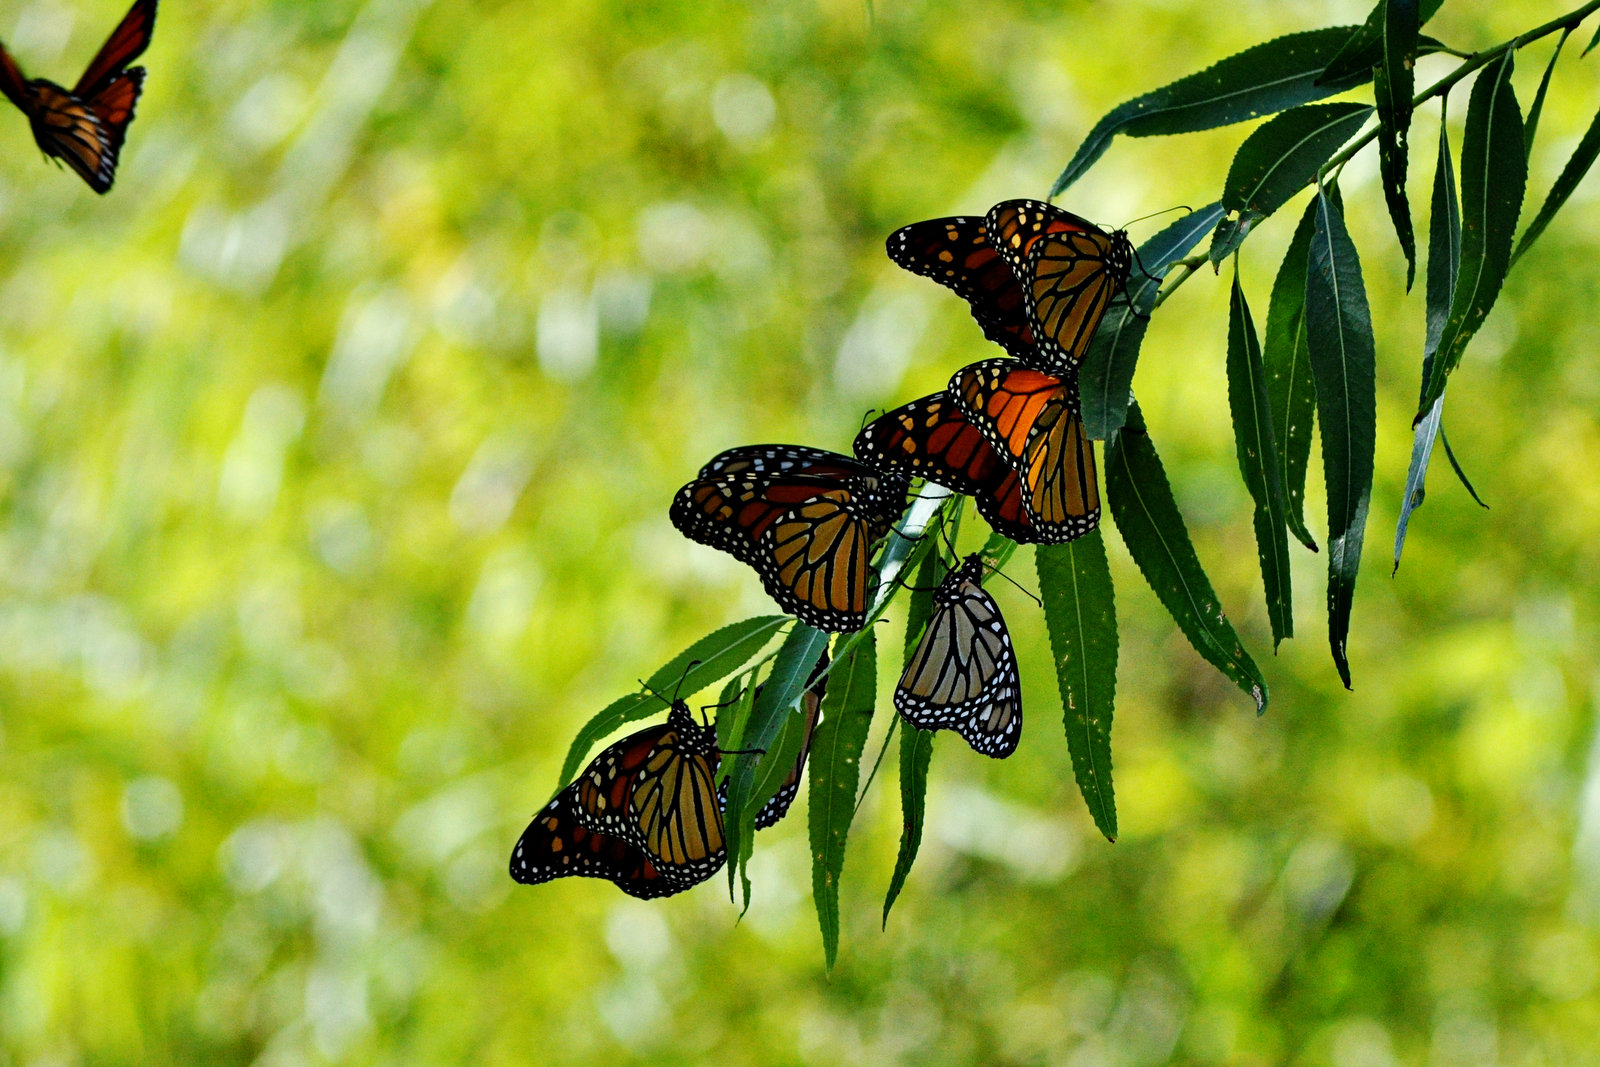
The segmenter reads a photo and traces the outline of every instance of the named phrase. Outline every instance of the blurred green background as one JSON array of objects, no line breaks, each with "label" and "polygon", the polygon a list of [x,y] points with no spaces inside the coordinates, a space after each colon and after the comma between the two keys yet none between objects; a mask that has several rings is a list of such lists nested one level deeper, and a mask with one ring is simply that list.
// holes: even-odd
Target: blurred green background
[{"label": "blurred green background", "polygon": [[[1595,743],[1600,607],[1600,182],[1591,179],[1520,266],[1452,384],[1445,411],[1452,442],[1493,511],[1475,507],[1439,460],[1397,578],[1388,573],[1422,348],[1422,289],[1407,296],[1370,149],[1345,170],[1344,188],[1379,330],[1379,464],[1352,644],[1355,692],[1340,688],[1325,648],[1322,558],[1295,549],[1298,637],[1273,658],[1225,398],[1226,276],[1198,275],[1154,317],[1135,384],[1204,562],[1274,689],[1265,718],[1189,650],[1111,535],[1123,643],[1115,739],[1121,841],[1099,839],[1072,782],[1042,620],[1024,596],[996,582],[1022,657],[1028,725],[1018,754],[996,764],[943,737],[935,755],[924,853],[885,931],[878,924],[900,820],[891,759],[863,806],[844,873],[842,958],[824,977],[802,816],[760,838],[754,904],[741,924],[720,879],[672,900],[642,903],[590,879],[514,887],[505,860],[583,720],[709,629],[771,608],[747,568],[676,536],[665,516],[672,491],[718,448],[768,439],[846,448],[864,413],[939,387],[960,363],[991,354],[958,299],[889,265],[881,241],[901,223],[1043,192],[1097,115],[1121,100],[1280,32],[1362,19],[1365,0],[1297,4],[1043,0],[961,5],[924,0],[729,3],[167,0],[116,188],[104,200],[40,159],[20,115],[0,117],[0,1063],[39,1065],[138,1063],[831,1064],[1580,1064],[1600,1062],[1600,753]],[[1243,127],[1176,139],[1120,140],[1064,203],[1106,224],[1216,196]],[[0,37],[30,73],[70,83],[125,9],[123,0],[17,0],[0,13]],[[1531,215],[1600,99],[1600,58],[1569,48],[1557,72],[1532,160]],[[1547,3],[1448,4],[1429,30],[1462,49],[1486,46],[1559,13]],[[1299,199],[1247,243],[1242,270],[1259,321]],[[1415,127],[1412,203],[1425,213],[1437,111]],[[1554,39],[1528,49],[1516,82],[1525,108]],[[1313,475],[1308,513],[1323,528],[1320,478]],[[1424,59],[1421,85],[1453,62]],[[1011,571],[1035,585],[1026,550]]]}]

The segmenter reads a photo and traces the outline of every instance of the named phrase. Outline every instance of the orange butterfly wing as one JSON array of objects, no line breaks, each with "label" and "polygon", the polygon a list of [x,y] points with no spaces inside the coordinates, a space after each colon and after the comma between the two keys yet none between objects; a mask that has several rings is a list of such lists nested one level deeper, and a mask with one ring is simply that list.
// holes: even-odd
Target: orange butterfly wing
[{"label": "orange butterfly wing", "polygon": [[150,43],[156,16],[158,0],[137,0],[89,64],[73,91],[73,95],[86,99],[95,97],[105,90],[130,63],[144,52]]}]

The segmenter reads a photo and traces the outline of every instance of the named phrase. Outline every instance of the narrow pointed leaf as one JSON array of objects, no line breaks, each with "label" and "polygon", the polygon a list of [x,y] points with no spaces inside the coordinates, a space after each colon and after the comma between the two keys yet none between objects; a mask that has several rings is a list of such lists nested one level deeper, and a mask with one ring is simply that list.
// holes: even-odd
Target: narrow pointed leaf
[{"label": "narrow pointed leaf", "polygon": [[831,674],[820,723],[815,728],[809,762],[809,835],[812,858],[813,895],[825,951],[827,969],[831,971],[837,955],[839,931],[839,888],[860,773],[860,760],[872,720],[876,690],[876,644],[873,632],[860,641]]},{"label": "narrow pointed leaf", "polygon": [[893,905],[904,886],[919,849],[924,825],[927,781],[935,732],[921,730],[902,721],[899,752],[902,829],[899,851],[884,905],[882,921],[885,927]]},{"label": "narrow pointed leaf", "polygon": [[1305,480],[1315,411],[1315,403],[1304,320],[1306,266],[1315,220],[1314,198],[1299,222],[1276,277],[1271,294],[1263,346],[1263,360],[1283,494],[1285,519],[1288,529],[1304,546],[1314,552],[1319,549],[1303,518]]},{"label": "narrow pointed leaf", "polygon": [[1187,256],[1224,215],[1219,201],[1184,216],[1163,229],[1138,248],[1138,260],[1126,287],[1126,302],[1121,300],[1105,314],[1079,370],[1080,402],[1086,430],[1092,438],[1105,439],[1124,423],[1139,352],[1161,281],[1174,262]]},{"label": "narrow pointed leaf", "polygon": [[[681,684],[681,693],[692,694],[714,684],[743,666],[765,646],[779,629],[792,620],[782,615],[751,618],[722,628],[697,642],[654,673],[649,680],[650,687],[669,695]],[[561,784],[569,783],[597,743],[627,723],[651,716],[663,710],[661,701],[647,692],[628,694],[607,706],[582,727],[572,743],[561,772]],[[697,660],[698,664],[684,673],[689,663]]]},{"label": "narrow pointed leaf", "polygon": [[1293,634],[1291,583],[1281,475],[1279,471],[1264,367],[1254,323],[1236,271],[1231,291],[1227,366],[1230,408],[1234,426],[1237,457],[1243,479],[1255,505],[1253,520],[1274,647]]},{"label": "narrow pointed leaf", "polygon": [[1235,217],[1225,217],[1218,224],[1212,235],[1212,239],[1206,256],[1216,274],[1220,272],[1220,264],[1238,250],[1260,217],[1252,212],[1245,212]]},{"label": "narrow pointed leaf", "polygon": [[1488,511],[1489,507],[1480,497],[1465,473],[1451,447],[1448,438],[1441,424],[1440,433],[1440,439],[1445,449],[1447,458],[1453,470],[1474,501],[1481,507]]},{"label": "narrow pointed leaf", "polygon": [[1263,218],[1272,214],[1310,182],[1330,157],[1359,130],[1374,109],[1364,104],[1345,102],[1303,105],[1283,112],[1255,129],[1236,151],[1225,182],[1222,203],[1228,211]]},{"label": "narrow pointed leaf", "polygon": [[1534,141],[1544,102],[1557,60],[1566,41],[1575,27],[1568,26],[1561,35],[1544,71],[1533,101],[1528,111],[1524,125],[1525,155],[1531,158]]},{"label": "narrow pointed leaf", "polygon": [[1580,59],[1584,57],[1598,45],[1600,45],[1600,26],[1597,26],[1595,33],[1588,44],[1580,55]]},{"label": "narrow pointed leaf", "polygon": [[[1384,33],[1387,15],[1387,0],[1379,0],[1364,23],[1350,36],[1345,45],[1329,64],[1318,80],[1324,82],[1339,80],[1370,69],[1381,63],[1384,52]],[[1437,11],[1444,0],[1421,0],[1419,22],[1426,23]],[[1428,46],[1437,47],[1437,43],[1429,39],[1423,39]]]},{"label": "narrow pointed leaf", "polygon": [[1329,195],[1319,193],[1307,274],[1306,321],[1321,436],[1329,514],[1328,553],[1329,574],[1328,601],[1330,647],[1341,678],[1347,688],[1351,685],[1347,651],[1348,630],[1372,483],[1376,426],[1375,407],[1375,355],[1370,315],[1356,251],[1345,228],[1341,211]]},{"label": "narrow pointed leaf", "polygon": [[1333,27],[1282,36],[1233,55],[1204,70],[1127,101],[1110,111],[1096,124],[1052,186],[1052,198],[1078,179],[1106,151],[1114,135],[1147,136],[1194,132],[1253,119],[1338,93],[1364,83],[1371,76],[1370,65],[1319,85],[1316,80],[1354,31],[1354,27]]},{"label": "narrow pointed leaf", "polygon": [[[1426,282],[1426,333],[1421,388],[1425,388],[1453,298],[1461,253],[1461,222],[1444,109],[1441,105],[1438,151],[1430,208],[1431,215]],[[1424,501],[1426,476],[1436,437],[1441,427],[1443,396],[1439,396],[1414,430],[1413,447],[1395,536],[1393,573],[1397,572],[1411,515]]]},{"label": "narrow pointed leaf", "polygon": [[1459,363],[1465,348],[1492,308],[1511,262],[1511,247],[1526,182],[1526,164],[1521,116],[1511,83],[1515,53],[1508,51],[1503,59],[1484,68],[1477,76],[1469,103],[1461,161],[1462,245],[1459,273],[1450,313],[1417,410],[1420,419],[1444,391],[1447,377]]},{"label": "narrow pointed leaf", "polygon": [[1113,588],[1102,533],[1098,529],[1073,542],[1037,547],[1035,561],[1063,709],[1064,725],[1075,778],[1097,828],[1111,841],[1117,840],[1117,822],[1112,775],[1111,743],[1118,653],[1118,638]]},{"label": "narrow pointed leaf", "polygon": [[1401,247],[1407,261],[1407,292],[1411,289],[1415,277],[1416,243],[1405,189],[1414,84],[1414,65],[1420,20],[1417,0],[1386,0],[1381,60],[1374,73],[1374,90],[1379,119],[1378,139],[1380,168],[1387,206]]},{"label": "narrow pointed leaf", "polygon": [[1585,176],[1600,153],[1600,112],[1584,134],[1573,154],[1554,183],[1544,203],[1535,217],[1524,232],[1511,259],[1513,264],[1539,237]]},{"label": "narrow pointed leaf", "polygon": [[763,751],[733,757],[734,765],[727,778],[728,794],[723,817],[731,893],[736,872],[744,884],[744,907],[749,905],[750,887],[744,870],[753,846],[754,818],[759,806],[756,800],[757,767],[772,751],[786,718],[791,717],[808,679],[827,646],[830,635],[797,621],[779,651],[740,739],[741,747]]},{"label": "narrow pointed leaf", "polygon": [[1264,678],[1227,619],[1194,550],[1163,467],[1136,404],[1130,404],[1127,423],[1106,446],[1106,488],[1110,509],[1124,542],[1150,586],[1196,651],[1252,698],[1259,714],[1268,706],[1268,692]]}]

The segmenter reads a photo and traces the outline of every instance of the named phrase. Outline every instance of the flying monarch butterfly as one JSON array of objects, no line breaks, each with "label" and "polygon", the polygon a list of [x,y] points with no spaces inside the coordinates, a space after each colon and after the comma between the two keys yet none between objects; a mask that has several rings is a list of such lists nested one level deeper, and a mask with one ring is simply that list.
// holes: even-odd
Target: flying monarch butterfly
[{"label": "flying monarch butterfly", "polygon": [[43,152],[66,163],[99,195],[111,189],[126,130],[133,117],[145,76],[145,68],[127,66],[148,48],[154,26],[158,0],[137,0],[70,90],[45,79],[26,79],[16,63],[0,44],[0,90],[29,120],[34,137]]},{"label": "flying monarch butterfly", "polygon": [[1125,231],[1107,233],[1088,221],[1045,202],[1021,199],[1004,201],[992,207],[985,220],[988,238],[1020,279],[1026,316],[1030,323],[1037,351],[1030,357],[1040,369],[1066,375],[1078,365],[1113,298],[1124,289],[1135,256]]},{"label": "flying monarch butterfly", "polygon": [[982,589],[983,563],[981,555],[973,554],[949,573],[934,593],[934,609],[924,632],[893,693],[895,707],[909,724],[925,730],[955,729],[976,752],[995,758],[1006,758],[1017,748],[1022,724],[1019,677],[1010,638],[995,601]]},{"label": "flying monarch butterfly", "polygon": [[973,498],[981,515],[996,532],[1018,543],[1058,543],[1074,539],[1084,533],[1082,516],[1070,515],[1062,522],[1033,522],[1026,509],[1021,478],[1011,459],[995,449],[947,391],[928,395],[878,417],[858,434],[853,447],[859,457],[878,466],[902,470]]},{"label": "flying monarch butterfly", "polygon": [[1050,531],[1052,540],[1065,542],[1084,535],[1098,525],[1100,509],[1093,445],[1082,423],[1075,377],[1056,377],[1012,359],[992,359],[969,365],[953,375],[948,389],[964,415],[1021,476],[1022,503],[1030,525]]},{"label": "flying monarch butterfly", "polygon": [[870,550],[904,509],[910,480],[901,473],[884,472],[837,453],[794,445],[759,445],[731,449],[716,456],[675,497],[669,513],[674,526],[691,539],[727,552],[756,569],[766,590],[784,611],[819,629],[836,632],[858,630],[865,624],[870,594]]},{"label": "flying monarch butterfly", "polygon": [[904,269],[939,282],[966,299],[985,336],[1020,358],[1031,358],[1035,353],[1034,335],[1025,311],[1025,295],[1015,272],[990,242],[984,217],[956,216],[919,221],[898,229],[887,239],[886,248],[891,260]]}]

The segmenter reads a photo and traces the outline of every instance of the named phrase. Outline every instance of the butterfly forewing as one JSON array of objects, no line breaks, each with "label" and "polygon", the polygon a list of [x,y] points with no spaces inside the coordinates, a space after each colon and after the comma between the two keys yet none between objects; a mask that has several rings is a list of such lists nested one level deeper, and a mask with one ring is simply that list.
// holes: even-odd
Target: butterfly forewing
[{"label": "butterfly forewing", "polygon": [[936,592],[934,609],[924,633],[896,687],[894,705],[910,724],[924,730],[955,729],[977,752],[1000,759],[1014,752],[1021,730],[1020,683],[1010,639],[997,605],[981,587],[982,557],[975,555],[948,576]]},{"label": "butterfly forewing", "polygon": [[123,19],[91,61],[73,91],[74,95],[86,100],[93,98],[112,83],[121,72],[149,46],[155,22],[158,0],[136,0]]},{"label": "butterfly forewing", "polygon": [[622,837],[590,830],[577,816],[581,808],[575,784],[564,789],[536,815],[515,845],[510,862],[510,874],[518,883],[536,885],[561,877],[590,877],[608,879],[628,894],[643,899],[668,896],[691,887],[702,879],[677,876],[658,867],[643,850]]},{"label": "butterfly forewing", "polygon": [[891,260],[904,269],[939,282],[965,299],[986,337],[1018,356],[1033,351],[1034,341],[1024,307],[1024,294],[1014,271],[989,242],[985,220],[980,217],[958,216],[921,221],[901,228],[890,236],[885,244]]}]

